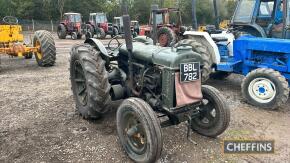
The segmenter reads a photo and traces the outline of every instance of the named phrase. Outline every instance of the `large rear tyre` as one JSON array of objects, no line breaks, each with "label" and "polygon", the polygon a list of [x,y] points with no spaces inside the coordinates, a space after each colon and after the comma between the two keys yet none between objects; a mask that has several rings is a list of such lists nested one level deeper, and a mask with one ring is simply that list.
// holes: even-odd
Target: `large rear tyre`
[{"label": "large rear tyre", "polygon": [[161,129],[159,121],[151,107],[146,102],[141,99],[137,98],[130,98],[123,101],[123,102],[118,109],[117,114],[117,129],[119,138],[122,145],[124,149],[130,158],[135,162],[143,162],[147,163],[156,162],[159,158],[161,154],[162,150],[163,142]]},{"label": "large rear tyre", "polygon": [[173,42],[176,42],[176,36],[173,30],[167,27],[163,27],[159,28],[159,29],[157,33],[157,38],[160,45],[160,46],[165,47],[171,46],[169,45]]},{"label": "large rear tyre", "polygon": [[202,75],[202,82],[204,82],[208,80],[212,71],[212,66],[213,62],[210,56],[210,53],[208,53],[207,48],[203,46],[203,45],[196,41],[191,39],[185,39],[178,42],[179,43],[175,46],[180,46],[186,44],[192,47],[192,50],[197,53],[200,54],[203,60]]},{"label": "large rear tyre", "polygon": [[96,30],[96,34],[98,39],[105,39],[106,38],[106,34],[103,28],[97,28]]},{"label": "large rear tyre", "polygon": [[287,102],[289,96],[289,92],[288,83],[285,78],[284,76],[283,76],[278,72],[272,69],[263,68],[259,68],[259,69],[254,70],[247,75],[244,79],[242,83],[242,94],[244,98],[249,104],[263,108],[268,109],[276,109]]},{"label": "large rear tyre", "polygon": [[96,119],[109,110],[109,105],[111,101],[111,97],[109,93],[111,88],[108,79],[108,73],[105,67],[105,61],[101,59],[100,53],[94,49],[89,45],[75,45],[72,49],[71,53],[70,68],[70,76],[74,98],[76,103],[76,107],[80,114],[86,119]]},{"label": "large rear tyre", "polygon": [[115,26],[113,29],[113,35],[112,33],[111,38],[115,37],[115,36],[119,35],[119,32],[117,28]]},{"label": "large rear tyre", "polygon": [[33,40],[33,45],[34,47],[38,47],[40,49],[35,53],[35,57],[37,62],[39,66],[43,67],[47,67],[52,66],[55,64],[56,56],[56,49],[54,40],[50,32],[44,30],[40,30],[35,32]]},{"label": "large rear tyre", "polygon": [[192,130],[202,135],[210,137],[216,137],[221,134],[226,130],[229,125],[230,119],[230,111],[225,99],[218,90],[213,87],[209,86],[202,86],[203,101],[203,105],[199,106],[200,112],[200,114],[192,119],[192,127],[191,125]]},{"label": "large rear tyre", "polygon": [[61,39],[65,39],[67,34],[66,31],[67,33],[66,28],[63,24],[59,24],[57,30],[57,34],[60,40]]},{"label": "large rear tyre", "polygon": [[86,35],[86,39],[87,38],[87,34],[87,33],[91,33],[89,34],[88,35],[89,36],[91,37],[89,38],[93,38],[94,36],[95,31],[94,33],[94,27],[90,24],[86,24],[86,33],[85,31]]}]

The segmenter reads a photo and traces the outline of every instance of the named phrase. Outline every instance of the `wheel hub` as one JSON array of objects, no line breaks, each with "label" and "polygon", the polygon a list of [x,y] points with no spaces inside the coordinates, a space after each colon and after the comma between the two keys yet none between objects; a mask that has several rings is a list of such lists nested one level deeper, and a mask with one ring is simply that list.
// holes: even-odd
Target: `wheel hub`
[{"label": "wheel hub", "polygon": [[277,91],[276,93],[276,88],[274,83],[268,79],[264,78],[258,78],[254,80],[250,83],[248,90],[251,97],[255,100],[261,103],[267,103],[271,101],[275,98]]},{"label": "wheel hub", "polygon": [[124,131],[128,143],[130,148],[136,153],[142,154],[146,149],[146,134],[144,129],[142,125],[139,121],[137,117],[133,114],[127,114],[126,117],[127,122],[125,122],[125,126]]}]

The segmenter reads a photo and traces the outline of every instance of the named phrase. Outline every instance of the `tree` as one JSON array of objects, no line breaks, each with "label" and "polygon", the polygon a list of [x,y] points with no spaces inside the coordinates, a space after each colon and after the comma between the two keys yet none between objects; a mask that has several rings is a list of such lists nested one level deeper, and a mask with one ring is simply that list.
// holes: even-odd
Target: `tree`
[{"label": "tree", "polygon": [[57,3],[58,1],[57,5],[58,3],[58,8],[60,15],[60,21],[62,19],[63,13],[65,2],[65,0],[58,0]]}]

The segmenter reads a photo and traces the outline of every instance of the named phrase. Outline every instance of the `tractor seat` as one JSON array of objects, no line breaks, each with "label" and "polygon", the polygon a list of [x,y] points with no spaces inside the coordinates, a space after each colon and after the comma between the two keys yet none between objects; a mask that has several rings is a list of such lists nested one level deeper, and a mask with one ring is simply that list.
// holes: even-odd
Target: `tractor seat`
[{"label": "tractor seat", "polygon": [[224,37],[213,37],[212,39],[216,42],[224,42],[228,41],[228,38]]}]

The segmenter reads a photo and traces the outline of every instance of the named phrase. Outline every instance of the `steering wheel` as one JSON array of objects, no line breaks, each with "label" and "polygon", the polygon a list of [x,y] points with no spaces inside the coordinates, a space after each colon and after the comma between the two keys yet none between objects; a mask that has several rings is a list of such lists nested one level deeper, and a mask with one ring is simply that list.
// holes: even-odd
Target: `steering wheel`
[{"label": "steering wheel", "polygon": [[3,22],[8,24],[11,25],[17,25],[18,23],[18,19],[16,17],[12,16],[5,16],[2,20]]},{"label": "steering wheel", "polygon": [[[109,42],[108,45],[108,49],[112,51],[114,51],[120,47],[122,45],[118,39],[118,36],[114,36]],[[115,40],[116,40],[118,44],[118,46],[116,47],[111,47],[112,41]]]}]

